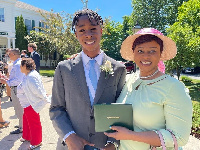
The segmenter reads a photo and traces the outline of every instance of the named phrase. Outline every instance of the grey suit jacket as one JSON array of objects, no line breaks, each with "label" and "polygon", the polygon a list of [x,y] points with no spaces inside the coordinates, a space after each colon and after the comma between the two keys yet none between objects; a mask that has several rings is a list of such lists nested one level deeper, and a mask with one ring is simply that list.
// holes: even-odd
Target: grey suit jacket
[{"label": "grey suit jacket", "polygon": [[[53,123],[55,129],[59,135],[60,139],[63,139],[65,135],[71,131],[75,131],[77,135],[92,143],[94,143],[96,147],[103,147],[107,141],[107,137],[103,133],[99,133],[95,132],[95,129],[93,113],[93,107],[91,107],[88,89],[86,81],[82,59],[81,54],[70,60],[66,60],[59,63],[56,69],[53,84],[52,95],[52,99],[50,111],[50,117]],[[123,87],[125,82],[126,72],[125,66],[116,61],[109,57],[104,54],[103,61],[103,65],[107,59],[110,61],[112,65],[114,70],[114,74],[105,79],[105,72],[101,72],[98,82],[96,93],[94,100],[94,104],[107,103],[114,103],[119,95]]]}]

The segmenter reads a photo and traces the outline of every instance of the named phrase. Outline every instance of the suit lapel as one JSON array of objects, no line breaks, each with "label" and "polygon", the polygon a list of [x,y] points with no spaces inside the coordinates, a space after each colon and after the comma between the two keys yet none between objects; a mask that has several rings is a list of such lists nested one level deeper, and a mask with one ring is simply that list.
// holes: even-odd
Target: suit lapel
[{"label": "suit lapel", "polygon": [[81,54],[79,54],[79,55],[75,57],[72,61],[72,72],[74,75],[77,81],[77,83],[81,92],[82,93],[84,97],[83,99],[86,100],[89,105],[90,105],[90,100],[89,96],[88,87],[86,81],[86,80],[83,64]]},{"label": "suit lapel", "polygon": [[[100,98],[107,84],[110,77],[109,75],[108,78],[105,79],[105,72],[103,71],[100,72],[100,77],[99,78],[96,92],[94,100],[94,103],[92,104],[96,104]],[[107,59],[108,61],[108,56],[104,54],[102,65],[104,65],[106,61]]]}]

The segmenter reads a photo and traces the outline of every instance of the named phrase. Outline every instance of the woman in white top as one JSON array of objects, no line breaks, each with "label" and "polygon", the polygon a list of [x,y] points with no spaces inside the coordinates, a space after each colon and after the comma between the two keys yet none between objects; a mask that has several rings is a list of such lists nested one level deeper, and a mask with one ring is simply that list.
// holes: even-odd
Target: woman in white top
[{"label": "woman in white top", "polygon": [[41,125],[39,113],[43,107],[44,107],[47,102],[47,98],[45,90],[43,86],[42,81],[39,74],[35,69],[35,65],[34,61],[30,58],[22,58],[21,64],[20,68],[22,73],[26,75],[23,80],[21,84],[18,86],[17,91],[17,95],[23,108],[24,108],[23,121],[23,132],[21,141],[23,142],[27,140],[28,142],[29,140],[31,145],[30,145],[29,149],[35,149],[35,148],[40,146],[42,141],[42,127]]}]

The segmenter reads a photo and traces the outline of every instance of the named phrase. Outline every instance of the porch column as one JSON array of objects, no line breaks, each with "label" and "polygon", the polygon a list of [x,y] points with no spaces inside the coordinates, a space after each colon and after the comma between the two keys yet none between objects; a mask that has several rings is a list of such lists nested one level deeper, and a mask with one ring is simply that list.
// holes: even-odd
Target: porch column
[{"label": "porch column", "polygon": [[15,38],[12,38],[13,48],[14,50],[15,46]]},{"label": "porch column", "polygon": [[8,44],[8,48],[11,48],[10,38],[8,37],[7,36],[8,41],[7,46]]}]

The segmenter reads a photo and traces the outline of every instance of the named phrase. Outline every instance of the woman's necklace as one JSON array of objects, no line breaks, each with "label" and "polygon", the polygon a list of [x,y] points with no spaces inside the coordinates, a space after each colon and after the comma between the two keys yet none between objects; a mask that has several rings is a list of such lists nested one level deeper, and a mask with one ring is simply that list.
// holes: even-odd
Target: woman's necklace
[{"label": "woman's necklace", "polygon": [[154,73],[148,76],[140,76],[140,79],[146,79],[151,77],[158,73],[159,70],[157,69]]}]

